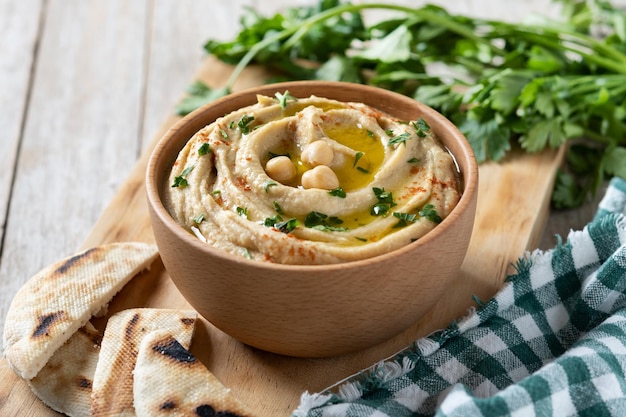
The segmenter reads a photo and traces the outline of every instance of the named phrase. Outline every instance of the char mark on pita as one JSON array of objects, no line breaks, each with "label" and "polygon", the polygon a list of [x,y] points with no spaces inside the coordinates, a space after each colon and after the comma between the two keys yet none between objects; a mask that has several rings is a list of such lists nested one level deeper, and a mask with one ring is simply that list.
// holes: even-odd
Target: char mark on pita
[{"label": "char mark on pita", "polygon": [[190,325],[194,323],[194,320],[189,318],[183,318],[181,319],[183,324],[186,325]]},{"label": "char mark on pita", "polygon": [[160,406],[160,410],[164,410],[163,411],[176,409],[176,404],[172,401],[167,401]]},{"label": "char mark on pita", "polygon": [[55,274],[62,275],[66,273],[71,267],[78,266],[83,262],[79,262],[85,258],[89,258],[92,253],[98,251],[98,247],[94,247],[87,250],[83,252],[73,256],[66,260],[55,270]]},{"label": "char mark on pita", "polygon": [[38,338],[44,336],[49,336],[49,330],[51,326],[65,315],[65,311],[59,311],[47,314],[39,317],[39,323],[33,332],[32,338]]},{"label": "char mark on pita", "polygon": [[217,411],[210,405],[205,404],[199,406],[194,410],[196,415],[199,417],[242,417],[241,415],[232,413],[227,411]]},{"label": "char mark on pita", "polygon": [[125,338],[127,339],[131,339],[135,333],[135,328],[141,316],[137,313],[133,315],[133,316],[125,328]]},{"label": "char mark on pita", "polygon": [[184,362],[191,363],[196,361],[196,358],[189,353],[177,340],[171,339],[155,344],[152,349],[173,360],[177,362]]},{"label": "char mark on pita", "polygon": [[77,382],[79,387],[91,390],[92,386],[92,381],[88,379],[83,377],[79,377]]}]

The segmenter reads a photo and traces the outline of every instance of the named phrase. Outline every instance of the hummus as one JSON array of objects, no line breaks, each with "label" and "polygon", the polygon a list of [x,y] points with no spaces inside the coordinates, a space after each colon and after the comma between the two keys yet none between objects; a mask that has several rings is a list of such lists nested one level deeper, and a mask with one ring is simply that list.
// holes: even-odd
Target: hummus
[{"label": "hummus", "polygon": [[454,159],[440,143],[424,120],[400,121],[361,103],[344,103],[314,96],[296,99],[287,92],[271,97],[259,96],[256,104],[230,113],[197,132],[181,151],[173,165],[165,194],[166,207],[175,220],[201,240],[221,250],[254,260],[287,264],[329,264],[365,259],[391,251],[415,241],[432,229],[450,213],[460,198],[461,180]]}]

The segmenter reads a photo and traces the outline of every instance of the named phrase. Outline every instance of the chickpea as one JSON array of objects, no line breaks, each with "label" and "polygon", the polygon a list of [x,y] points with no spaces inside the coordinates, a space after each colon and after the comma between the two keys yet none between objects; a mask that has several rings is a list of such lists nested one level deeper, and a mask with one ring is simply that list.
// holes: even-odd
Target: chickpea
[{"label": "chickpea", "polygon": [[334,157],[334,153],[332,149],[328,143],[322,140],[318,140],[307,145],[304,149],[301,155],[301,160],[306,164],[311,167],[315,167],[321,165],[330,165],[332,162]]},{"label": "chickpea", "polygon": [[286,156],[278,156],[273,158],[272,158],[266,163],[265,170],[268,176],[277,181],[284,183],[292,181],[296,176],[296,169],[294,165],[290,159]]},{"label": "chickpea", "polygon": [[333,170],[327,166],[323,165],[319,165],[310,170],[306,171],[302,176],[301,182],[304,189],[316,188],[328,190],[331,190],[339,187],[339,181]]}]

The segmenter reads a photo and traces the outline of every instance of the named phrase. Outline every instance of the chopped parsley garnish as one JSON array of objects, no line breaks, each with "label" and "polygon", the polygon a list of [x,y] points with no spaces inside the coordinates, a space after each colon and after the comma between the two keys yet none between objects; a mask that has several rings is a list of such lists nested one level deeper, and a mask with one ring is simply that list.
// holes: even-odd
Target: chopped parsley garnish
[{"label": "chopped parsley garnish", "polygon": [[210,194],[218,195],[216,194],[221,194],[221,190],[217,189],[211,192],[213,193]]},{"label": "chopped parsley garnish", "polygon": [[389,137],[393,137],[394,135],[394,133],[392,129],[389,129],[385,130],[385,132]]},{"label": "chopped parsley garnish", "polygon": [[391,208],[397,204],[393,202],[393,197],[391,192],[384,191],[384,188],[373,187],[372,189],[378,201],[377,203],[373,205],[369,213],[376,216],[386,216]]},{"label": "chopped parsley garnish", "polygon": [[354,238],[362,242],[367,242],[367,239],[365,238],[360,237],[356,237]]},{"label": "chopped parsley garnish", "polygon": [[244,135],[249,133],[251,129],[251,124],[254,120],[255,118],[256,117],[247,115],[243,115],[237,125],[240,130]]},{"label": "chopped parsley garnish", "polygon": [[269,180],[263,184],[263,188],[266,193],[268,193],[270,188],[278,185],[276,182]]},{"label": "chopped parsley garnish", "polygon": [[441,223],[443,219],[440,216],[436,210],[433,204],[427,204],[418,212],[420,216],[421,216],[436,223]]},{"label": "chopped parsley garnish", "polygon": [[411,123],[411,125],[415,128],[416,132],[419,137],[426,137],[430,132],[430,127],[425,120],[421,117],[416,121]]},{"label": "chopped parsley garnish", "polygon": [[419,163],[419,159],[415,157],[410,159],[406,162],[411,163]]},{"label": "chopped parsley garnish", "polygon": [[343,189],[342,187],[338,187],[329,191],[328,192],[329,195],[341,198],[346,198],[346,193]]},{"label": "chopped parsley garnish", "polygon": [[287,107],[288,101],[297,101],[297,98],[293,96],[288,92],[290,91],[285,91],[284,95],[278,92],[275,93],[275,96],[281,108],[284,109]]},{"label": "chopped parsley garnish", "polygon": [[358,162],[364,155],[364,153],[362,152],[357,152],[355,155],[354,161],[353,163],[353,167],[357,167],[356,166]]},{"label": "chopped parsley garnish", "polygon": [[373,132],[369,130],[365,131],[367,132],[367,134],[370,138],[374,138],[374,132]]},{"label": "chopped parsley garnish", "polygon": [[193,219],[194,223],[198,224],[202,223],[205,219],[206,217],[204,213],[198,215]]},{"label": "chopped parsley garnish", "polygon": [[305,221],[305,226],[308,228],[313,228],[318,230],[329,231],[347,231],[349,228],[341,227],[336,226],[343,223],[343,220],[335,216],[329,216],[323,213],[312,211],[306,216]]},{"label": "chopped parsley garnish", "polygon": [[414,214],[405,213],[399,212],[395,212],[394,211],[393,216],[399,219],[399,221],[395,226],[394,224],[394,228],[399,228],[406,227],[409,223],[413,223],[419,220],[418,215]]},{"label": "chopped parsley garnish", "polygon": [[273,217],[265,218],[263,225],[267,227],[275,227],[275,225],[283,221],[282,217],[280,215],[276,215]]},{"label": "chopped parsley garnish", "polygon": [[194,165],[192,165],[185,168],[180,175],[175,177],[174,180],[173,184],[171,186],[172,188],[181,187],[186,187],[188,184],[187,177],[192,170],[194,169]]},{"label": "chopped parsley garnish", "polygon": [[355,155],[354,161],[353,164],[353,168],[355,168],[360,172],[367,174],[371,173],[370,172],[369,170],[363,167],[357,165],[359,161],[364,155],[364,153],[362,152],[357,152]]},{"label": "chopped parsley garnish", "polygon": [[228,126],[230,130],[234,129],[235,125],[235,124],[234,120],[231,120]]},{"label": "chopped parsley garnish", "polygon": [[238,215],[247,219],[248,217],[248,209],[246,208],[240,207],[236,207],[236,211]]},{"label": "chopped parsley garnish", "polygon": [[198,149],[198,155],[201,156],[205,155],[211,152],[210,146],[208,142],[204,142]]},{"label": "chopped parsley garnish", "polygon": [[263,223],[264,226],[274,228],[283,233],[289,233],[293,231],[299,224],[298,220],[294,218],[284,221],[282,217],[278,213],[277,215],[265,219]]},{"label": "chopped parsley garnish", "polygon": [[248,259],[252,259],[252,256],[248,248],[244,248],[242,249],[243,253],[243,256]]},{"label": "chopped parsley garnish", "polygon": [[273,201],[273,205],[276,212],[276,213],[280,214],[284,214],[283,213],[282,209],[277,201]]},{"label": "chopped parsley garnish", "polygon": [[388,144],[388,146],[394,145],[402,143],[406,146],[406,142],[410,139],[411,139],[411,134],[407,132],[405,132],[401,134],[393,137],[389,139]]},{"label": "chopped parsley garnish", "polygon": [[280,232],[285,233],[289,233],[293,231],[299,224],[298,220],[294,218],[292,218],[286,221],[280,221],[274,224],[273,227],[279,230]]},{"label": "chopped parsley garnish", "polygon": [[229,135],[228,134],[224,129],[220,129],[219,131],[221,135],[224,139],[229,139]]}]

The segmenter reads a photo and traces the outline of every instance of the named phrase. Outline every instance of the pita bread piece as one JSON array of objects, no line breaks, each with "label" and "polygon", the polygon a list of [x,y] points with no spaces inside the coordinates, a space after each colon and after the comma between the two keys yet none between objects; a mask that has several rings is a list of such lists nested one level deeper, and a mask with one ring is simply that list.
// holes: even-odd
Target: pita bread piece
[{"label": "pita bread piece", "polygon": [[149,334],[143,340],[140,346],[134,373],[134,403],[137,416],[209,416],[250,417],[254,415],[238,400],[231,393],[215,376],[167,331],[160,330]]},{"label": "pita bread piece", "polygon": [[99,359],[94,377],[91,398],[91,410],[92,416],[134,416],[133,397],[133,372],[139,347],[143,338],[149,333],[158,329],[165,329],[171,334],[175,335],[187,349],[191,343],[197,317],[197,313],[191,310],[187,311],[163,309],[137,308],[122,311],[114,315],[108,320],[103,337]]},{"label": "pita bread piece", "polygon": [[26,380],[32,379],[43,367],[55,351],[65,342],[96,313],[102,310],[127,282],[153,262],[158,255],[157,246],[138,242],[126,242],[109,244],[95,247],[46,267],[31,278],[22,286],[13,299],[7,314],[3,336],[4,352],[8,362],[17,375]]},{"label": "pita bread piece", "polygon": [[86,326],[80,329],[71,336],[69,340],[56,351],[41,371],[32,379],[28,383],[33,393],[52,409],[72,417],[90,417],[90,401],[93,379],[95,372],[102,338],[102,334],[88,322]]}]

